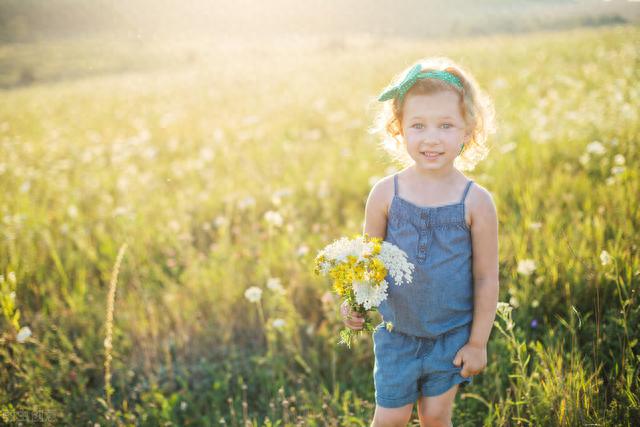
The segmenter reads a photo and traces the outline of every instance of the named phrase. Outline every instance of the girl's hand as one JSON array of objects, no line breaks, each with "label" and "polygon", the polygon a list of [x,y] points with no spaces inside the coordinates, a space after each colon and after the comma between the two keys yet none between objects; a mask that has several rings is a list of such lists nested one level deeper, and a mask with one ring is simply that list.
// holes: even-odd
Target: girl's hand
[{"label": "girl's hand", "polygon": [[487,353],[486,346],[478,345],[469,342],[459,349],[453,361],[453,364],[458,367],[462,364],[460,375],[466,378],[473,375],[477,375],[484,370],[487,364]]},{"label": "girl's hand", "polygon": [[349,328],[353,330],[358,330],[362,329],[364,323],[364,319],[362,315],[352,310],[347,301],[344,301],[340,308],[340,312],[343,318],[344,324]]}]

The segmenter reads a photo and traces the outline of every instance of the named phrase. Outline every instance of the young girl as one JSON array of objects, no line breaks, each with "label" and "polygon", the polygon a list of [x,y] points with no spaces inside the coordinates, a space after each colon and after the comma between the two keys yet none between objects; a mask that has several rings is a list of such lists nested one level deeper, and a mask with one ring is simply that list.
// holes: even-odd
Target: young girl
[{"label": "young girl", "polygon": [[[491,194],[460,171],[470,169],[487,154],[486,138],[493,130],[493,104],[469,72],[445,57],[424,59],[401,73],[394,82],[377,100],[384,102],[375,130],[382,130],[386,136],[385,147],[406,165],[404,170],[382,179],[373,186],[366,203],[364,232],[392,243],[404,250],[415,267],[412,284],[395,287],[389,275],[388,298],[378,307],[384,321],[376,326],[373,335],[375,360],[374,373],[376,407],[372,427],[407,425],[413,410],[413,403],[417,400],[421,426],[450,426],[454,400],[459,386],[472,382],[472,377],[484,369],[487,362],[486,346],[496,313],[498,294],[498,230],[496,209]],[[362,329],[362,318],[343,304],[342,311],[345,324],[352,329]]]}]

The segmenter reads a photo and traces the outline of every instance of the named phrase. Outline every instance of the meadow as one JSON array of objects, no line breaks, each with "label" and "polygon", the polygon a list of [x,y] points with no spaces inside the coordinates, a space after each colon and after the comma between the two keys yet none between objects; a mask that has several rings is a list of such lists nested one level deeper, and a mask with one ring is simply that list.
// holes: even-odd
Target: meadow
[{"label": "meadow", "polygon": [[[0,45],[0,315],[0,418],[9,425],[42,417],[51,425],[92,425],[369,426],[374,410],[372,339],[363,335],[350,350],[336,343],[342,324],[329,282],[312,274],[316,251],[340,236],[361,233],[365,199],[374,181],[399,169],[379,147],[380,138],[368,132],[376,109],[375,97],[395,73],[422,56],[446,55],[468,67],[495,101],[498,123],[488,158],[466,174],[492,192],[499,213],[500,301],[509,304],[498,313],[488,348],[488,367],[456,399],[453,420],[455,426],[631,426],[640,424],[639,212],[640,30],[636,25],[443,40],[372,38],[291,39],[231,44],[227,41],[109,40],[64,41]],[[263,289],[258,303],[244,297],[251,285]],[[416,411],[410,425],[419,426]]]}]

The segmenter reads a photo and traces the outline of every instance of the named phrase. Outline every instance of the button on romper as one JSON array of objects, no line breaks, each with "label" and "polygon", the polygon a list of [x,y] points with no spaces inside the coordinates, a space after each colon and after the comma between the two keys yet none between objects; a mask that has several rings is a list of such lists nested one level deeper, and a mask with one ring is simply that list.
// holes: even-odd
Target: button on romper
[{"label": "button on romper", "polygon": [[[456,384],[472,383],[472,377],[463,377],[459,374],[463,366],[457,367],[452,363],[457,352],[469,339],[473,314],[473,291],[471,231],[465,221],[465,210],[464,201],[473,181],[469,180],[459,203],[432,207],[418,206],[398,196],[398,178],[397,173],[394,177],[394,196],[389,210],[385,240],[403,249],[415,267],[412,283],[396,286],[390,274],[385,278],[389,284],[387,297],[378,308],[383,320],[374,330],[373,337],[375,359],[374,368],[375,400],[378,405],[384,407],[399,407],[415,402],[420,395],[431,396],[442,394]],[[391,322],[394,326],[390,332],[385,326],[385,322]]]}]

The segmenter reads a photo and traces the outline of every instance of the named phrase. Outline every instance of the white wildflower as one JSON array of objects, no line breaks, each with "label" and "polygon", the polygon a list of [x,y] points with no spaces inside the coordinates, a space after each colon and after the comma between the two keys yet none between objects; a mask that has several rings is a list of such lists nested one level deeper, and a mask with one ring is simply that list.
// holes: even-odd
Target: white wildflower
[{"label": "white wildflower", "polygon": [[587,153],[600,155],[605,153],[606,149],[602,143],[598,141],[594,141],[587,145],[586,149]]},{"label": "white wildflower", "polygon": [[529,224],[529,228],[532,229],[536,230],[541,228],[542,224],[539,222],[534,222]]},{"label": "white wildflower", "polygon": [[187,402],[183,401],[182,401],[180,405],[180,409],[183,411],[185,411],[186,410],[188,406]]},{"label": "white wildflower", "polygon": [[20,343],[24,343],[31,335],[32,334],[30,328],[27,326],[23,326],[19,331],[16,337],[16,340]]},{"label": "white wildflower", "polygon": [[285,293],[285,289],[283,287],[281,283],[281,279],[277,278],[269,278],[267,281],[267,288],[268,288],[276,293],[283,294]]},{"label": "white wildflower", "polygon": [[354,281],[353,286],[357,304],[362,304],[367,311],[373,307],[378,307],[382,301],[387,298],[387,292],[388,284],[384,279],[379,286],[372,285],[370,282],[364,281]]},{"label": "white wildflower", "polygon": [[616,154],[614,157],[614,163],[617,165],[624,165],[625,163],[625,157],[621,154]]},{"label": "white wildflower", "polygon": [[379,256],[380,259],[388,270],[396,285],[400,285],[403,283],[411,283],[412,279],[412,273],[414,269],[414,265],[408,261],[406,253],[396,246],[386,241],[382,243],[382,247]]},{"label": "white wildflower", "polygon": [[531,307],[533,308],[537,308],[539,305],[539,301],[536,299],[534,299],[531,303]]},{"label": "white wildflower", "polygon": [[283,218],[281,214],[277,211],[269,210],[264,215],[264,219],[270,224],[278,227],[283,225]]},{"label": "white wildflower", "polygon": [[296,253],[299,256],[303,256],[309,253],[309,248],[308,246],[303,244],[298,247]]},{"label": "white wildflower", "polygon": [[611,168],[611,174],[614,175],[618,175],[624,172],[625,170],[625,166],[619,165]]},{"label": "white wildflower", "polygon": [[313,336],[314,332],[315,332],[315,328],[313,324],[309,324],[306,328],[305,331],[308,336]]},{"label": "white wildflower", "polygon": [[530,259],[525,259],[518,262],[517,272],[519,273],[527,276],[532,274],[536,267],[536,264],[534,260]]},{"label": "white wildflower", "polygon": [[504,302],[498,302],[496,311],[499,316],[505,318],[509,316],[511,312],[513,307],[508,303]]},{"label": "white wildflower", "polygon": [[283,327],[286,325],[286,321],[284,319],[280,318],[277,318],[272,321],[272,325],[273,327],[278,329]]},{"label": "white wildflower", "polygon": [[261,288],[254,286],[252,286],[246,290],[244,294],[245,298],[251,302],[259,302],[261,299],[262,292],[263,292]]},{"label": "white wildflower", "polygon": [[605,266],[610,264],[612,260],[612,258],[610,254],[605,250],[602,250],[600,254],[600,256],[601,264]]},{"label": "white wildflower", "polygon": [[371,242],[365,243],[364,239],[361,235],[360,237],[352,239],[345,237],[343,237],[328,245],[319,252],[318,256],[324,256],[324,258],[330,261],[334,261],[341,262],[346,261],[348,256],[354,256],[360,261],[373,250],[373,243]]},{"label": "white wildflower", "polygon": [[8,277],[7,277],[9,281],[15,284],[16,282],[16,277],[15,272],[12,271],[8,273]]},{"label": "white wildflower", "polygon": [[515,308],[517,308],[519,306],[519,302],[517,298],[518,297],[512,296],[511,297],[509,301],[509,304]]},{"label": "white wildflower", "polygon": [[584,153],[579,157],[579,161],[581,165],[585,166],[589,163],[590,157],[588,153]]}]

